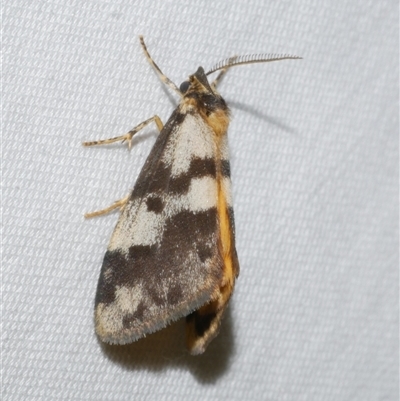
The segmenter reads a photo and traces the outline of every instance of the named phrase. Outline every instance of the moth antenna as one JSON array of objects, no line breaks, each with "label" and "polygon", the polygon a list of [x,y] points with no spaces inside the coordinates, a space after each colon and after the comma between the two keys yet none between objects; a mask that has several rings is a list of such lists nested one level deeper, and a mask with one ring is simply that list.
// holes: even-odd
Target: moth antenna
[{"label": "moth antenna", "polygon": [[227,58],[219,62],[206,73],[206,76],[214,72],[225,68],[229,68],[234,66],[247,64],[267,62],[277,61],[289,59],[302,59],[302,57],[286,54],[281,55],[279,54],[251,54],[249,55],[245,55]]},{"label": "moth antenna", "polygon": [[178,87],[164,74],[152,58],[149,53],[145,44],[144,39],[142,35],[139,36],[140,43],[147,59],[148,61],[152,66],[158,75],[161,81],[168,86],[173,90],[180,96],[182,97],[182,94]]}]

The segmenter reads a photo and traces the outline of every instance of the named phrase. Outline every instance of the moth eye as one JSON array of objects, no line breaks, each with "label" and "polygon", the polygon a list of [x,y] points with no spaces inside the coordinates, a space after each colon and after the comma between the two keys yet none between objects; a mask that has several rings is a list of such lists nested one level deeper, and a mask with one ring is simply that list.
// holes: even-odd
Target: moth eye
[{"label": "moth eye", "polygon": [[186,81],[182,82],[180,86],[180,90],[182,93],[186,93],[186,92],[189,88],[190,84],[189,81]]}]

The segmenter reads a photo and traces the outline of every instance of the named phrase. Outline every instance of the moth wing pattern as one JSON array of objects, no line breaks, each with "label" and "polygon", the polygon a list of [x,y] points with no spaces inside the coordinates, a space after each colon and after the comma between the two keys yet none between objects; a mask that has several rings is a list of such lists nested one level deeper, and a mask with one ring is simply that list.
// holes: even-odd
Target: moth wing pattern
[{"label": "moth wing pattern", "polygon": [[[105,255],[98,284],[95,303],[95,318],[96,332],[101,340],[113,344],[127,344],[164,327],[173,321],[188,315],[218,298],[226,276],[225,258],[221,243],[221,219],[219,215],[222,203],[225,207],[230,227],[234,224],[231,203],[228,152],[225,134],[223,145],[218,147],[214,132],[197,112],[186,113],[177,108],[160,133],[149,155],[117,223]],[[237,274],[238,268],[233,232],[230,242],[235,266],[233,281]],[[213,330],[212,319],[219,324],[220,316],[213,316],[208,325]],[[201,332],[206,331],[204,317],[201,323]],[[195,353],[203,347],[191,346]],[[220,192],[224,191],[224,199],[220,200]]]}]

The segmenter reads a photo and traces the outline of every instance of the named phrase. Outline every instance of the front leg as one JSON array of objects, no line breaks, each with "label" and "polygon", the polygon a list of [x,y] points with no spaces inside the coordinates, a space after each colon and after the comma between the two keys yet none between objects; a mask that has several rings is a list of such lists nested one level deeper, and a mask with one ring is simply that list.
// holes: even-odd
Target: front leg
[{"label": "front leg", "polygon": [[163,124],[160,118],[156,115],[138,125],[134,128],[124,135],[107,139],[102,140],[94,141],[83,142],[82,145],[86,147],[92,146],[103,145],[121,141],[123,142],[126,141],[128,142],[128,148],[131,149],[132,139],[135,134],[151,123],[155,122],[159,131],[161,131],[163,127]]}]

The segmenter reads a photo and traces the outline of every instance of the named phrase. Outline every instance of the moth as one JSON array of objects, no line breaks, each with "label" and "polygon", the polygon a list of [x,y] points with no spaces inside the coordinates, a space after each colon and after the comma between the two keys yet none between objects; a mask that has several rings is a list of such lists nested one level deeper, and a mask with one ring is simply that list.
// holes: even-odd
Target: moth
[{"label": "moth", "polygon": [[[221,321],[239,273],[239,265],[235,244],[235,231],[231,192],[230,166],[227,137],[230,114],[228,106],[217,90],[217,86],[227,69],[237,65],[300,58],[292,55],[249,55],[229,58],[219,63],[207,72],[201,67],[178,87],[163,74],[148,52],[142,36],[139,41],[148,60],[162,81],[179,96],[180,103],[164,126],[157,114],[143,122],[124,135],[109,139],[83,143],[84,147],[126,141],[130,150],[133,136],[148,125],[154,122],[160,132],[130,194],[107,208],[84,215],[91,218],[121,207],[121,213],[104,257],[95,300],[95,327],[97,335],[102,341],[112,344],[127,344],[158,330],[179,318],[186,317],[187,347],[192,355],[202,354],[210,342],[218,333]],[[208,76],[215,71],[220,71],[215,80],[209,83]]]}]

